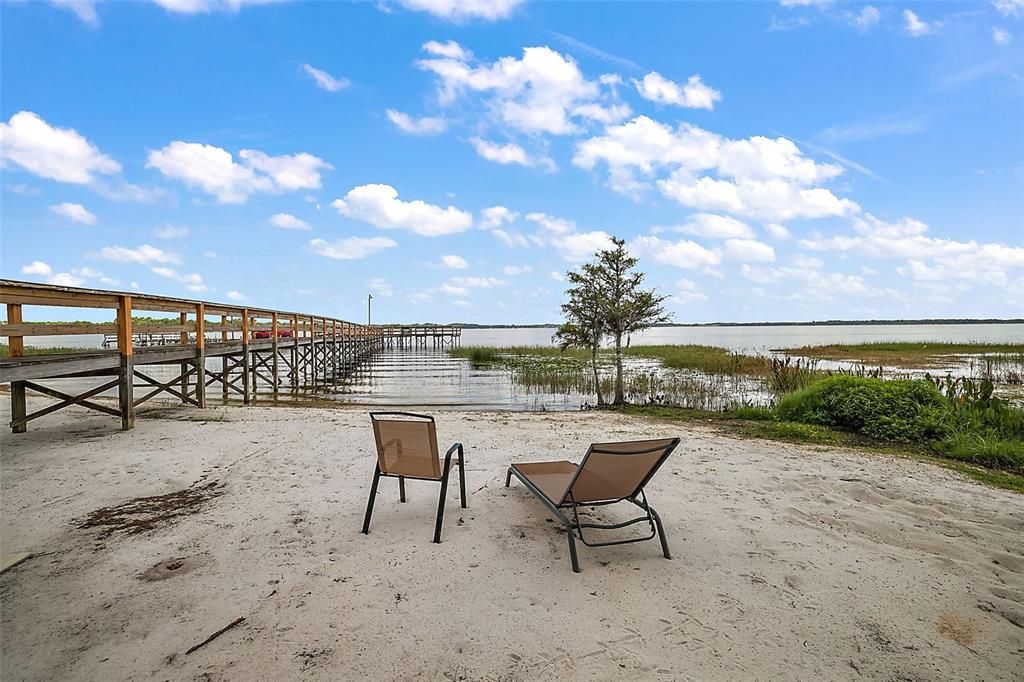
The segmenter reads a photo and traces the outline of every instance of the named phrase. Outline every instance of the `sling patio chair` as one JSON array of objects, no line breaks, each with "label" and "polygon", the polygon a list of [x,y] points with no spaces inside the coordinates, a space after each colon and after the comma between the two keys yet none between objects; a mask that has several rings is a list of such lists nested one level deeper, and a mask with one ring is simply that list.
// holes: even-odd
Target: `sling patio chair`
[{"label": "sling patio chair", "polygon": [[446,494],[453,453],[457,452],[458,456],[461,508],[467,508],[463,444],[457,442],[450,446],[442,462],[438,454],[436,430],[433,417],[403,412],[370,412],[377,452],[377,460],[361,533],[368,534],[375,499],[381,477],[397,477],[399,481],[400,502],[406,503],[405,479],[409,479],[439,482],[441,486],[433,542],[440,543]]},{"label": "sling patio chair", "polygon": [[[580,572],[575,541],[577,532],[581,542],[590,547],[597,547],[646,541],[658,536],[666,560],[671,556],[660,517],[648,503],[644,490],[645,486],[680,442],[679,438],[592,444],[579,465],[568,461],[551,461],[531,463],[514,463],[508,468],[505,485],[509,487],[513,474],[565,525],[573,572]],[[603,506],[623,501],[633,503],[645,513],[641,516],[616,524],[580,523],[578,508]],[[584,535],[583,529],[612,530],[647,521],[651,532],[640,537],[604,542],[590,542]]]}]

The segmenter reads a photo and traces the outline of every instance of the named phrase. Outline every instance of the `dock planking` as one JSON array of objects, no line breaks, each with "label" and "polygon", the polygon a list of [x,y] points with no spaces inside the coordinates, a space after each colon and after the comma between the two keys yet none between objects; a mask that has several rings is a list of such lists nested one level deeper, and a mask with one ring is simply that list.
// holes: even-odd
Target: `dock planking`
[{"label": "dock planking", "polygon": [[[10,357],[0,359],[0,383],[11,384],[11,428],[14,433],[25,433],[29,422],[74,404],[119,418],[125,431],[134,427],[135,408],[161,394],[177,397],[184,404],[205,407],[210,390],[218,388],[223,402],[236,398],[249,405],[260,391],[312,391],[343,381],[383,348],[443,347],[459,344],[462,328],[451,326],[364,325],[336,318],[263,308],[134,293],[66,287],[0,279],[0,303],[6,304],[7,322],[0,326],[0,335],[9,338]],[[39,324],[24,321],[24,306],[55,308],[98,308],[114,310],[115,323]],[[95,334],[104,336],[103,348],[44,355],[25,355],[25,337]],[[37,383],[44,379],[99,378],[100,384],[74,395]],[[167,324],[134,324],[133,316],[139,312],[178,313],[178,317]],[[58,401],[32,413],[27,413],[27,391],[53,398]],[[174,367],[178,373],[169,380],[151,377],[150,366]],[[90,399],[116,388],[118,395],[117,408]]]}]

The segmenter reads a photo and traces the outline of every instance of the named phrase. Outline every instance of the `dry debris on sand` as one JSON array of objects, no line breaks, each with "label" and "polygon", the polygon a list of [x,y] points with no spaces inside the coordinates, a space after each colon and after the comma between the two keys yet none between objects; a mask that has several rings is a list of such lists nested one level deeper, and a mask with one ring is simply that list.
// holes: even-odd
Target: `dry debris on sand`
[{"label": "dry debris on sand", "polygon": [[[0,574],[0,679],[162,679],[179,680],[363,679],[512,680],[559,679],[921,679],[1016,680],[1024,679],[1024,496],[984,487],[927,463],[849,451],[734,439],[704,428],[605,413],[520,414],[437,411],[439,438],[466,444],[469,509],[458,509],[458,484],[451,483],[442,545],[431,544],[437,484],[408,482],[409,503],[398,504],[397,482],[384,480],[369,537],[359,533],[374,462],[370,426],[364,409],[236,408],[172,409],[143,413],[132,432],[119,432],[115,420],[70,409],[33,424],[28,434],[0,436],[3,553],[34,555]],[[591,441],[679,435],[684,441],[647,490],[665,521],[674,561],[662,559],[657,542],[580,551],[583,574],[570,572],[564,533],[520,486],[504,487],[505,468],[511,460],[578,459]]]}]

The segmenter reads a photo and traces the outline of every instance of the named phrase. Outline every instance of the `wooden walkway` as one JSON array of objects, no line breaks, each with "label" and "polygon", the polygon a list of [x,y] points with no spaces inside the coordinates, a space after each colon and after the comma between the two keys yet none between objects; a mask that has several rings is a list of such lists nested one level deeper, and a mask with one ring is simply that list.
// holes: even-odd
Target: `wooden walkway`
[{"label": "wooden walkway", "polygon": [[[120,418],[123,430],[133,428],[136,407],[160,394],[168,394],[187,404],[204,407],[213,388],[226,401],[234,396],[249,405],[261,389],[275,396],[282,390],[307,391],[330,386],[345,379],[384,347],[425,347],[431,338],[435,347],[456,344],[462,331],[456,327],[367,326],[333,318],[275,310],[131,293],[95,290],[0,280],[0,303],[6,304],[7,322],[0,326],[0,335],[9,339],[10,357],[0,359],[0,383],[10,384],[13,433],[25,433],[28,422],[74,404]],[[115,323],[42,324],[23,321],[23,306],[72,309],[95,308],[116,310]],[[104,335],[105,349],[90,349],[60,354],[25,355],[25,337],[79,335]],[[56,378],[100,378],[98,385],[74,395],[36,382]],[[179,317],[170,324],[133,325],[133,314],[140,312],[176,313]],[[27,391],[52,397],[58,401],[33,413],[27,413]],[[162,365],[175,368],[177,374],[169,380],[153,378],[145,367]],[[119,397],[117,407],[91,399],[115,388]]]}]

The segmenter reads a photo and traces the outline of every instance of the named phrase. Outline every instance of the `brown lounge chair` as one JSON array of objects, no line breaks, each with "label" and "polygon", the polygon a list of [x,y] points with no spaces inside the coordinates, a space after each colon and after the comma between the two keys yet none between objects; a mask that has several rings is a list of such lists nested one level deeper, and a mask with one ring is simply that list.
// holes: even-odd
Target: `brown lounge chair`
[{"label": "brown lounge chair", "polygon": [[[576,532],[585,545],[595,547],[647,541],[658,535],[665,558],[672,559],[660,517],[648,503],[643,488],[681,441],[677,438],[626,442],[592,444],[579,466],[566,460],[531,463],[514,463],[508,468],[505,486],[509,486],[513,474],[557,516],[565,526],[573,572],[580,572],[575,542]],[[646,514],[621,523],[604,525],[581,523],[577,512],[579,507],[593,507],[611,504],[627,500],[642,509]],[[584,536],[583,529],[616,529],[646,521],[650,526],[650,534],[640,537],[608,542],[588,542]],[[572,510],[572,519],[568,517],[562,510]]]},{"label": "brown lounge chair", "polygon": [[406,502],[405,479],[438,481],[441,485],[433,542],[440,542],[449,473],[452,465],[452,456],[457,450],[461,501],[462,508],[467,508],[463,444],[457,442],[449,448],[443,461],[439,458],[434,417],[403,412],[370,412],[377,452],[377,460],[361,533],[368,534],[371,517],[380,477],[397,477],[399,481],[400,502]]}]

